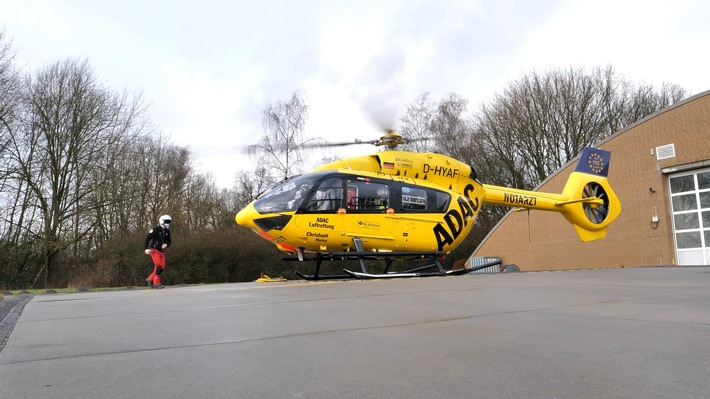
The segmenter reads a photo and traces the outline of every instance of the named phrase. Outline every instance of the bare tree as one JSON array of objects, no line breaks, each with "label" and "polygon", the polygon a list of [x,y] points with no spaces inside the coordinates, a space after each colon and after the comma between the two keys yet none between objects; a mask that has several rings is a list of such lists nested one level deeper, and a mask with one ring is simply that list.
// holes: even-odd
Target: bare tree
[{"label": "bare tree", "polygon": [[675,85],[665,85],[659,93],[649,85],[636,86],[616,74],[611,67],[604,68],[598,67],[588,72],[583,68],[555,69],[542,73],[534,72],[525,75],[508,86],[489,103],[482,105],[475,118],[477,136],[484,141],[484,149],[499,158],[506,171],[507,183],[517,187],[529,189],[537,185],[549,175],[577,156],[585,146],[590,146],[627,125],[640,119],[683,98],[686,94],[685,90]]},{"label": "bare tree", "polygon": [[[104,134],[114,141],[102,148],[93,158],[87,184],[94,185],[97,189],[89,193],[86,203],[94,204],[94,208],[83,206],[85,212],[94,216],[88,216],[96,221],[93,229],[88,232],[86,241],[74,243],[75,255],[88,258],[91,251],[102,247],[103,243],[117,234],[125,234],[130,231],[135,231],[137,210],[136,201],[138,197],[136,179],[140,171],[136,167],[135,147],[147,141],[146,136],[151,130],[146,118],[140,95],[130,96],[125,92],[112,97],[116,101],[113,105],[116,119],[115,124]],[[84,250],[83,254],[79,253],[79,249]],[[77,181],[77,187],[81,186]],[[78,219],[76,225],[80,225]]]},{"label": "bare tree", "polygon": [[411,103],[406,108],[405,112],[400,119],[402,136],[414,141],[402,146],[403,149],[419,152],[431,152],[436,150],[436,143],[432,129],[435,110],[436,105],[431,101],[428,92],[420,95]]},{"label": "bare tree", "polygon": [[472,128],[470,118],[467,114],[468,110],[468,101],[457,94],[451,93],[438,102],[431,124],[431,129],[435,136],[436,150],[441,153],[456,158],[460,161],[470,163],[472,162],[471,151]]},{"label": "bare tree", "polygon": [[12,158],[11,148],[13,135],[18,130],[20,111],[20,103],[23,94],[22,81],[19,70],[14,65],[15,52],[6,36],[4,29],[0,29],[0,287],[21,284],[28,275],[30,260],[36,253],[32,246],[31,235],[23,225],[27,222],[31,223],[38,218],[28,207],[28,194],[25,186],[15,181],[12,177],[15,168]]},{"label": "bare tree", "polygon": [[12,47],[10,42],[6,39],[4,28],[0,32],[0,163],[0,187],[4,186],[8,175],[7,150],[11,132],[16,129],[16,125],[18,120],[19,104],[21,98],[22,88],[21,78],[19,72],[14,65],[15,52]]},{"label": "bare tree", "polygon": [[224,190],[219,191],[211,177],[194,173],[190,173],[187,179],[182,212],[183,220],[181,224],[185,231],[200,233],[212,232],[219,228],[230,226],[234,224],[233,214],[235,210],[230,212],[225,205]]},{"label": "bare tree", "polygon": [[168,137],[159,132],[154,132],[155,136],[146,137],[135,151],[136,164],[131,167],[137,169],[137,175],[126,183],[139,186],[138,199],[135,212],[139,217],[137,223],[141,230],[156,224],[160,214],[170,214],[175,222],[173,228],[181,229],[186,216],[181,213],[185,211],[185,199],[188,194],[189,180],[193,172],[190,152],[187,148],[176,146],[170,143]]},{"label": "bare tree", "polygon": [[274,105],[268,104],[263,112],[263,127],[265,132],[258,144],[251,145],[247,150],[248,154],[259,157],[262,163],[277,171],[278,175],[287,178],[298,172],[303,160],[304,153],[308,148],[307,144],[318,139],[303,140],[303,132],[307,120],[309,108],[305,103],[303,91],[294,91],[289,101],[279,101]]},{"label": "bare tree", "polygon": [[15,53],[11,46],[10,42],[6,41],[4,28],[0,32],[0,193],[4,193],[8,181],[9,171],[11,164],[8,154],[8,147],[12,132],[16,129],[18,109],[22,91],[21,86],[21,80],[18,72],[14,65],[14,61]]},{"label": "bare tree", "polygon": [[43,247],[45,286],[53,279],[53,268],[56,256],[69,247],[85,239],[98,223],[95,211],[106,205],[108,198],[97,194],[104,189],[109,175],[105,170],[117,153],[109,150],[121,147],[133,115],[139,108],[127,98],[113,95],[96,80],[87,62],[73,59],[68,59],[51,65],[38,72],[34,77],[28,77],[26,85],[28,92],[24,102],[25,114],[22,130],[13,134],[11,149],[13,161],[16,165],[15,176],[31,194],[31,206],[36,207],[41,215],[40,220],[28,226]]},{"label": "bare tree", "polygon": [[153,160],[150,152],[151,142],[150,134],[155,131],[140,117],[139,124],[135,128],[135,134],[131,135],[132,139],[126,141],[120,152],[106,162],[107,183],[105,189],[98,194],[112,199],[111,206],[102,209],[97,217],[100,221],[101,232],[98,233],[99,247],[101,240],[108,240],[115,235],[125,235],[145,228],[149,217],[146,198],[152,190],[149,179],[153,174],[147,164]]},{"label": "bare tree", "polygon": [[468,101],[455,93],[451,93],[436,103],[432,102],[429,98],[429,93],[422,93],[415,101],[408,105],[404,115],[400,119],[402,127],[401,133],[404,137],[415,140],[402,148],[415,151],[430,151],[437,152],[454,157],[465,162],[471,162],[472,132],[473,127],[468,112]]},{"label": "bare tree", "polygon": [[236,181],[237,205],[239,210],[260,196],[269,188],[275,184],[276,182],[271,176],[266,168],[257,166],[253,172],[244,171],[238,173]]}]

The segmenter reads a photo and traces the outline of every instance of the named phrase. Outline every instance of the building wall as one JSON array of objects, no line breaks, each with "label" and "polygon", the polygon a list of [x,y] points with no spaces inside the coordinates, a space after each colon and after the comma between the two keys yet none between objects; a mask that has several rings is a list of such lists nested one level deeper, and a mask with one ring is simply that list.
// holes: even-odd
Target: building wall
[{"label": "building wall", "polygon": [[[710,91],[706,91],[654,114],[599,143],[596,147],[611,151],[609,181],[622,205],[621,215],[608,227],[606,238],[585,243],[580,240],[573,227],[559,213],[539,211],[511,211],[491,232],[474,252],[472,256],[496,256],[502,258],[504,264],[515,264],[522,270],[549,270],[626,267],[675,264],[675,251],[668,179],[668,172],[710,166]],[[536,191],[561,192],[575,164],[575,160],[542,183]],[[675,158],[657,160],[655,147],[675,144]],[[658,215],[658,223],[652,223],[653,214]]]}]

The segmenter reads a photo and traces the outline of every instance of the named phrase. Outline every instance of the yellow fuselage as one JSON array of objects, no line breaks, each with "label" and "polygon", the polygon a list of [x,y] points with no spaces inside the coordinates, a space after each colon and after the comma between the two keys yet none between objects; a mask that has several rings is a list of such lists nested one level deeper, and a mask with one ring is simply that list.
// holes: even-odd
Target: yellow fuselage
[{"label": "yellow fuselage", "polygon": [[[471,177],[471,167],[454,159],[433,153],[426,154],[397,151],[388,151],[372,155],[340,160],[313,170],[307,175],[316,176],[315,185],[307,195],[315,196],[319,184],[328,179],[340,179],[343,183],[342,204],[327,211],[312,211],[306,205],[308,198],[296,209],[274,209],[271,213],[258,210],[258,200],[241,211],[236,218],[238,224],[250,227],[266,238],[272,240],[280,249],[291,252],[300,247],[307,251],[322,252],[347,251],[353,249],[353,237],[360,237],[366,251],[405,251],[410,252],[439,251],[448,252],[461,243],[471,230],[485,195],[482,185]],[[367,207],[351,206],[348,196],[359,188],[362,193],[369,185],[386,186],[388,191],[386,205]],[[259,220],[278,217],[289,220],[270,229],[271,224]]]},{"label": "yellow fuselage", "polygon": [[390,252],[451,252],[469,233],[483,203],[559,212],[574,226],[583,242],[605,237],[607,226],[620,214],[621,206],[607,179],[610,154],[603,150],[585,148],[574,172],[570,175],[562,193],[545,193],[482,184],[476,180],[473,170],[469,165],[440,154],[390,151],[336,161],[281,183],[239,212],[235,219],[238,224],[252,229],[284,251],[339,252],[354,250],[353,238],[360,238],[365,251]]}]

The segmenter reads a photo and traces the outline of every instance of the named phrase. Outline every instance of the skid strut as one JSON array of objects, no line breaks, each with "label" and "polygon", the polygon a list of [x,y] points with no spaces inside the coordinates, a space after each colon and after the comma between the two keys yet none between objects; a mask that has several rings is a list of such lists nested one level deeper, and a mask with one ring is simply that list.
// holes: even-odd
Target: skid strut
[{"label": "skid strut", "polygon": [[[440,260],[446,255],[442,251],[420,252],[365,252],[361,238],[356,237],[352,239],[355,251],[320,253],[309,254],[299,247],[296,257],[283,257],[283,261],[298,261],[302,262],[309,261],[315,262],[314,274],[305,274],[298,271],[294,271],[298,276],[307,280],[348,279],[352,278],[367,279],[401,278],[408,277],[429,277],[465,274],[479,269],[482,267],[445,270]],[[351,261],[357,261],[360,267],[360,271],[343,270],[345,274],[321,274],[321,266],[324,261]],[[391,271],[394,260],[413,261],[430,260],[428,264],[404,271]],[[370,273],[366,261],[384,261],[383,273]]]}]

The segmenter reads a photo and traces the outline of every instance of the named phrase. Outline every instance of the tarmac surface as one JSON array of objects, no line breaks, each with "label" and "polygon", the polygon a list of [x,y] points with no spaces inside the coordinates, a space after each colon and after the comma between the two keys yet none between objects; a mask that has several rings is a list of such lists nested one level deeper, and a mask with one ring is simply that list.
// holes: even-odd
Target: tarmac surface
[{"label": "tarmac surface", "polygon": [[36,295],[26,302],[0,354],[0,398],[335,398],[709,398],[710,390],[710,267],[660,267],[553,272],[488,274],[415,279],[227,284],[119,291]]}]

